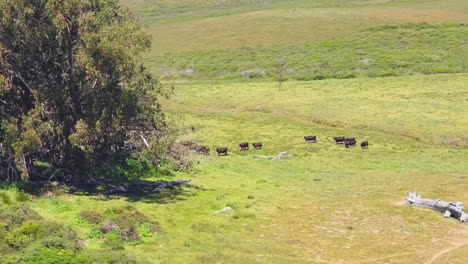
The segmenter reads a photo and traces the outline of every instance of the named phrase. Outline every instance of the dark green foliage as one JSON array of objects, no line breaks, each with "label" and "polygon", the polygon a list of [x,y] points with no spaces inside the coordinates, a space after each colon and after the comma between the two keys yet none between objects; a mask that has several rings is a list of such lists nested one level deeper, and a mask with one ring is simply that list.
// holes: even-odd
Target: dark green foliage
[{"label": "dark green foliage", "polygon": [[[83,251],[82,247],[82,243],[74,230],[69,227],[42,219],[35,211],[23,204],[19,206],[0,207],[0,256],[4,257],[0,259],[0,263],[16,264],[17,263],[45,264],[54,263],[60,264],[65,263],[75,264],[90,263],[106,263],[110,264],[119,263],[137,264],[136,258],[128,256],[126,254],[115,251],[109,252],[87,251]],[[115,250],[121,250],[126,242],[120,230],[116,230],[105,236],[104,241],[105,247]],[[135,225],[140,225],[140,221],[148,219],[138,214],[136,210],[129,208],[133,213],[126,216],[132,215],[136,217]],[[92,219],[97,219],[97,215],[103,216],[97,212],[87,211],[85,215],[92,215]],[[138,234],[136,231],[132,234],[134,227],[128,230],[127,237],[131,238]],[[99,234],[96,238],[100,238]]]},{"label": "dark green foliage", "polygon": [[136,181],[152,177],[158,177],[169,176],[173,174],[174,170],[172,163],[168,160],[164,160],[160,162],[156,165],[147,161],[140,159],[127,159],[124,163],[117,165],[114,169],[112,174],[122,176],[124,180]]},{"label": "dark green foliage", "polygon": [[21,192],[18,192],[15,197],[17,202],[25,202],[29,200],[28,196]]},{"label": "dark green foliage", "polygon": [[[59,255],[67,255],[67,252],[79,252],[80,248],[79,241],[75,231],[70,228],[56,223],[45,221],[33,210],[23,204],[19,206],[14,206],[2,207],[0,211],[0,254],[16,255],[16,257],[12,257],[8,263],[47,263],[45,262],[31,262],[35,259],[39,260],[49,254],[53,257],[56,252]],[[46,250],[47,247],[51,250]]]},{"label": "dark green foliage", "polygon": [[103,219],[103,218],[102,214],[96,211],[92,210],[84,210],[80,212],[80,217],[85,220],[89,223],[93,224],[97,224],[101,222]]},{"label": "dark green foliage", "polygon": [[[316,42],[292,45],[279,45],[268,47],[250,47],[235,49],[200,51],[178,53],[159,57],[154,68],[157,74],[164,75],[168,68],[177,71],[184,69],[189,65],[194,71],[191,79],[221,79],[225,80],[240,79],[259,79],[278,80],[278,63],[287,62],[281,76],[288,79],[309,81],[333,78],[344,79],[363,77],[384,77],[423,74],[454,73],[468,72],[468,25],[457,23],[438,24],[416,23],[409,24],[376,26],[362,32],[353,38],[325,40]],[[179,76],[167,76],[163,78],[174,79],[183,78]],[[257,69],[262,69],[262,74],[258,74]],[[158,71],[159,67],[165,71]]]},{"label": "dark green foliage", "polygon": [[[150,47],[150,37],[143,31],[137,18],[126,9],[120,7],[117,0],[94,0],[88,1],[28,0],[22,1],[0,0],[0,144],[0,180],[29,179],[33,180],[54,178],[73,181],[78,183],[108,176],[107,171],[136,153],[140,153],[147,149],[145,139],[149,145],[149,153],[153,156],[161,155],[161,139],[167,132],[163,114],[158,103],[158,98],[161,92],[159,82],[152,77],[142,64],[139,54]],[[158,161],[159,157],[151,157],[150,161]]]},{"label": "dark green foliage", "polygon": [[38,239],[43,232],[45,231],[38,222],[32,221],[26,221],[19,227],[11,231],[5,236],[5,240],[9,246],[16,248],[22,248],[26,246],[30,243]]},{"label": "dark green foliage", "polygon": [[78,264],[93,263],[88,257],[81,256],[74,252],[69,250],[52,247],[48,247],[41,244],[36,244],[29,247],[22,251],[14,257],[10,258],[3,263],[8,264],[71,264]]},{"label": "dark green foliage", "polygon": [[[71,250],[73,251],[77,251],[81,248],[78,243],[78,239],[75,231],[69,228],[59,224],[42,220],[30,220],[24,222],[18,227],[7,232],[5,236],[5,241],[9,246],[17,249],[24,248],[33,242],[40,242],[45,246]],[[12,229],[9,226],[7,230]]]},{"label": "dark green foliage", "polygon": [[1,192],[0,195],[0,201],[4,204],[8,205],[12,203],[12,199],[11,198],[7,193]]}]

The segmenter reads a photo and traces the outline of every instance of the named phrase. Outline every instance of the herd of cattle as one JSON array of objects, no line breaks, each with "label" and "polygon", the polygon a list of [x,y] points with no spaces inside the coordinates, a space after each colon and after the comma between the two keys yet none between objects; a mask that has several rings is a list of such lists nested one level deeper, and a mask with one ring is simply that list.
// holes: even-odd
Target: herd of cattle
[{"label": "herd of cattle", "polygon": [[[190,149],[195,151],[200,154],[207,155],[211,152],[209,147],[198,145],[192,141],[181,141],[180,144]],[[346,148],[350,148],[352,146],[356,146],[358,141],[353,137],[349,138],[345,137],[333,137],[334,141],[338,144],[344,144]],[[228,147],[221,147],[216,149],[217,155],[228,155]],[[305,142],[308,143],[317,143],[317,136],[304,136]],[[243,142],[239,144],[241,150],[249,150],[249,142]],[[260,142],[252,143],[252,146],[256,149],[261,149],[264,145]],[[364,141],[360,144],[362,149],[368,149],[368,141]]]}]

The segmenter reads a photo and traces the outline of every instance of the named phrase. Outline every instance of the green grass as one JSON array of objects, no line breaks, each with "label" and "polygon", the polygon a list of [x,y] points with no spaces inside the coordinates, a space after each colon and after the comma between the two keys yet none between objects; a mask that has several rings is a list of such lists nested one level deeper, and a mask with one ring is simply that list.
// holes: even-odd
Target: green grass
[{"label": "green grass", "polygon": [[[250,70],[255,70],[262,73],[251,77],[267,79],[275,79],[278,75],[278,63],[286,62],[284,69],[284,77],[297,80],[306,80],[335,78],[378,77],[424,74],[468,72],[468,24],[447,24],[433,25],[422,23],[415,24],[389,25],[369,28],[353,38],[344,39],[324,40],[316,42],[292,45],[278,45],[270,47],[265,47],[215,50],[180,53],[158,57],[148,57],[147,62],[154,73],[169,79],[185,78],[194,79],[245,79],[247,75],[241,73]],[[187,73],[187,69],[192,69],[193,73]]]},{"label": "green grass", "polygon": [[[152,263],[365,263],[423,263],[438,253],[468,239],[468,228],[455,220],[443,218],[441,213],[430,210],[403,206],[406,191],[419,191],[426,197],[468,201],[467,141],[465,129],[468,74],[455,75],[418,76],[378,79],[332,80],[309,82],[288,82],[279,93],[274,82],[252,83],[219,83],[213,82],[179,85],[172,100],[164,102],[165,109],[181,126],[196,127],[195,131],[180,137],[212,147],[228,146],[232,149],[227,157],[207,156],[193,156],[200,162],[193,174],[177,176],[191,179],[200,189],[187,188],[180,194],[165,201],[151,196],[138,200],[115,197],[109,200],[102,197],[72,196],[38,199],[32,206],[48,220],[58,221],[74,226],[82,237],[92,237],[92,228],[77,221],[80,210],[97,210],[103,213],[131,204],[153,220],[160,222],[164,232],[155,237],[145,239],[143,244],[125,246],[126,251]],[[351,135],[370,142],[369,150],[347,149],[332,142],[332,136]],[[452,260],[456,263],[466,263],[466,246],[440,256],[442,260]],[[242,152],[236,145],[243,141],[262,141],[265,149]],[[281,150],[295,154],[292,158],[278,161],[256,158],[252,154],[277,155]],[[314,134],[319,138],[318,144],[305,144],[301,136]],[[90,238],[87,248],[100,249],[100,239]],[[212,215],[226,206],[235,208],[228,214]],[[444,138],[462,138],[449,143]]]},{"label": "green grass", "polygon": [[[352,1],[337,0],[330,1],[224,1],[222,5],[216,6],[217,1],[201,1],[188,0],[184,1],[165,1],[161,2],[149,1],[122,1],[133,7],[141,15],[153,37],[153,48],[151,52],[151,56],[191,51],[249,47],[255,47],[261,45],[268,46],[278,44],[293,44],[338,38],[345,38],[353,36],[363,29],[378,25],[417,22],[439,23],[450,22],[468,22],[468,2],[461,0],[446,0]],[[178,7],[184,6],[187,10]]]},{"label": "green grass", "polygon": [[[447,74],[467,71],[467,27],[460,24],[468,22],[468,2],[461,0],[359,0],[227,1],[203,0],[121,0],[142,15],[155,39],[154,48],[146,57],[153,72],[163,75],[167,70],[181,74],[167,78],[194,78],[197,82],[180,81],[172,98],[163,102],[168,117],[180,127],[194,128],[189,133],[180,135],[180,140],[192,140],[212,148],[226,146],[230,148],[228,157],[193,155],[196,166],[192,173],[164,176],[165,181],[189,177],[198,188],[185,188],[179,192],[134,197],[73,195],[57,193],[55,198],[24,196],[16,187],[0,191],[0,207],[26,203],[47,220],[71,226],[86,243],[85,251],[105,252],[104,239],[98,225],[85,221],[80,214],[86,209],[106,218],[119,217],[116,212],[129,205],[160,224],[163,231],[155,235],[143,224],[137,228],[142,238],[142,243],[124,243],[125,251],[148,263],[425,263],[435,258],[434,263],[468,263],[468,228],[454,219],[444,219],[441,213],[432,210],[403,206],[407,191],[418,191],[426,197],[468,202],[468,137],[467,132],[468,74]],[[332,137],[343,135],[370,141],[369,149],[346,148],[333,142]],[[240,71],[258,69],[266,74],[263,82],[243,82]],[[278,83],[269,81],[276,77],[276,63],[286,61],[285,75],[289,79],[278,92]],[[265,147],[261,150],[240,151],[237,144],[243,141],[262,141]],[[294,154],[293,158],[275,161],[258,158],[253,155],[277,155],[281,150]],[[303,135],[318,135],[318,144],[305,144]],[[295,81],[323,78],[353,78],[345,80]],[[227,206],[234,208],[228,213],[212,214]],[[194,69],[195,76],[182,75],[188,69]]]},{"label": "green grass", "polygon": [[468,7],[464,1],[460,0],[451,0],[447,1],[439,0],[225,0],[221,1],[215,0],[180,0],[176,1],[168,0],[120,0],[122,4],[129,7],[137,12],[144,20],[147,24],[168,24],[186,22],[210,18],[214,18],[245,13],[256,11],[269,10],[290,9],[296,11],[299,9],[325,9],[340,8],[364,10],[367,8],[386,9],[392,8],[395,9],[403,8],[399,11],[424,10],[432,10],[437,9],[443,11],[453,11],[462,14]]},{"label": "green grass", "polygon": [[214,0],[181,0],[177,1],[165,0],[160,1],[148,0],[121,0],[121,3],[133,9],[138,13],[149,23],[165,24],[179,22],[183,22],[207,18],[219,17],[229,15],[269,9],[296,8],[328,8],[345,7],[349,8],[367,5],[373,6],[392,1],[385,0],[381,1],[367,0],[290,0],[286,1],[282,0],[226,0],[222,1]]}]

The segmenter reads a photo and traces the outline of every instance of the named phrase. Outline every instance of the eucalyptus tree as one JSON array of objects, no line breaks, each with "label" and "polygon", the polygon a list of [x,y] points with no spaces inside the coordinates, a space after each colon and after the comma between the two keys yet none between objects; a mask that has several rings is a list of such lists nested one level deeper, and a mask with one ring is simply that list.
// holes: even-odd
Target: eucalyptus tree
[{"label": "eucalyptus tree", "polygon": [[65,180],[87,181],[96,177],[105,176],[108,169],[135,153],[158,144],[158,138],[167,132],[164,115],[158,102],[161,91],[160,83],[144,67],[140,54],[150,48],[151,40],[136,16],[113,0],[0,0],[0,168],[0,178],[14,180],[36,180],[45,177],[59,177]]}]

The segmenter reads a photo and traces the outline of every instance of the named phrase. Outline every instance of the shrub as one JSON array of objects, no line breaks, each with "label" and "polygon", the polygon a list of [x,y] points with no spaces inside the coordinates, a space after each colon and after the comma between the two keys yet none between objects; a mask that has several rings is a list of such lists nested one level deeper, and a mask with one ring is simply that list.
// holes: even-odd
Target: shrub
[{"label": "shrub", "polygon": [[94,263],[105,264],[136,264],[138,263],[135,257],[131,255],[125,254],[124,252],[116,251],[108,251],[104,252],[97,252],[91,253],[89,257],[93,259]]},{"label": "shrub", "polygon": [[15,197],[17,202],[25,202],[29,200],[28,196],[27,196],[23,193],[22,192],[18,192],[16,195],[16,197]]},{"label": "shrub", "polygon": [[12,203],[12,199],[11,198],[7,193],[1,192],[0,194],[1,202],[2,200],[3,204],[10,205]]},{"label": "shrub", "polygon": [[123,238],[118,231],[113,231],[115,232],[108,233],[105,238],[104,243],[104,247],[105,247],[112,250],[120,250],[124,249],[124,242],[125,242]]},{"label": "shrub", "polygon": [[115,222],[108,220],[106,220],[103,224],[101,228],[101,231],[104,233],[109,233],[119,229],[119,227]]},{"label": "shrub", "polygon": [[24,247],[33,241],[37,239],[40,234],[44,231],[39,223],[34,221],[25,221],[20,227],[13,230],[6,235],[5,240],[9,246],[16,248],[20,248]]},{"label": "shrub", "polygon": [[73,240],[67,240],[66,238],[62,237],[53,236],[51,237],[47,237],[39,241],[43,246],[50,248],[54,248],[67,250],[75,252],[78,252],[80,248],[77,242]]},{"label": "shrub", "polygon": [[122,229],[120,233],[121,235],[125,240],[126,241],[130,242],[133,241],[139,241],[140,239],[139,234],[135,225],[131,224],[126,228]]},{"label": "shrub", "polygon": [[84,210],[80,212],[80,217],[89,223],[94,224],[99,224],[103,219],[103,218],[102,214],[96,211],[92,210]]},{"label": "shrub", "polygon": [[43,246],[44,245],[36,244],[38,245],[33,245],[27,248],[5,262],[7,264],[46,264],[83,264],[92,263],[90,259],[79,255],[74,252],[69,250]]}]

